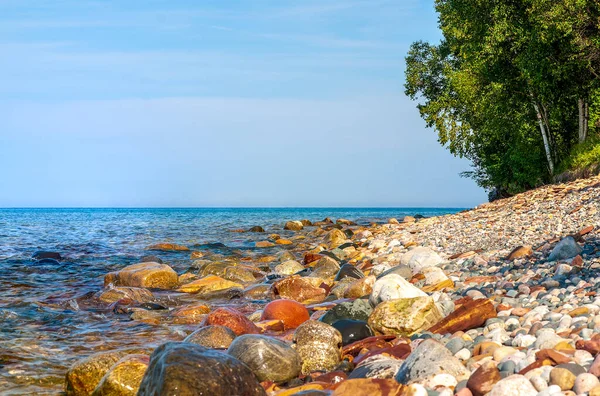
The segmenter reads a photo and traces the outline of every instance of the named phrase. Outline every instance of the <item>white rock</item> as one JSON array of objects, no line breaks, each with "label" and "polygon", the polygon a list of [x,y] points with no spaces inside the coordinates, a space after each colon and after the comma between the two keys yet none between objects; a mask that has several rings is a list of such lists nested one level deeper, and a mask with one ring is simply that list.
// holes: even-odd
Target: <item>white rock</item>
[{"label": "white rock", "polygon": [[592,389],[600,384],[599,379],[595,375],[588,373],[582,373],[577,376],[575,382],[573,389],[576,394],[581,394],[589,392]]},{"label": "white rock", "polygon": [[521,375],[516,374],[505,378],[496,383],[488,394],[488,396],[536,396],[538,392],[527,378]]},{"label": "white rock", "polygon": [[425,247],[417,247],[410,250],[401,257],[401,263],[409,266],[414,274],[419,273],[424,268],[436,266],[440,264],[444,261],[436,252],[429,248]]},{"label": "white rock", "polygon": [[399,275],[395,274],[391,274],[383,277],[376,281],[369,299],[371,305],[375,306],[382,302],[402,298],[410,298],[428,296],[426,293],[411,284]]}]

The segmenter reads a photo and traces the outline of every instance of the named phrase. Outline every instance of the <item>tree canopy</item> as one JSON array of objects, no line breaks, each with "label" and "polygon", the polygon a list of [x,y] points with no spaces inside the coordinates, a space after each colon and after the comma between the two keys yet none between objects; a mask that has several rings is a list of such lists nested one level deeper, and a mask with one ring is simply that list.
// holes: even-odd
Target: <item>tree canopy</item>
[{"label": "tree canopy", "polygon": [[465,173],[487,189],[495,188],[506,194],[512,194],[551,181],[559,165],[576,145],[598,134],[600,114],[600,3],[595,0],[435,0],[443,40],[438,43],[414,42],[406,58],[406,94],[418,102],[418,108],[427,125],[437,131],[440,142],[455,155],[471,159],[473,170]]}]

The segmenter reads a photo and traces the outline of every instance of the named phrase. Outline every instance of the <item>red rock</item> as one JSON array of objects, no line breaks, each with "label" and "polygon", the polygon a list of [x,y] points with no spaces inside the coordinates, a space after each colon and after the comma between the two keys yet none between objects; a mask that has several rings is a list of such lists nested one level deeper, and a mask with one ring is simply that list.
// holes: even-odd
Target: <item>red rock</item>
[{"label": "red rock", "polygon": [[323,256],[318,254],[312,253],[306,253],[303,261],[304,265],[308,265],[321,259]]},{"label": "red rock", "polygon": [[600,350],[600,341],[592,339],[593,340],[586,341],[582,340],[578,340],[576,343],[576,349],[585,350],[589,352],[593,355],[599,354]]},{"label": "red rock", "polygon": [[259,334],[260,330],[257,326],[241,313],[236,310],[229,308],[219,308],[207,315],[202,324],[202,326],[215,325],[219,325],[227,327],[234,331],[235,335],[252,334]]},{"label": "red rock", "polygon": [[572,266],[581,267],[582,267],[583,263],[583,260],[581,256],[579,255],[578,255],[572,259],[571,264]]},{"label": "red rock", "polygon": [[343,381],[347,379],[347,377],[348,377],[346,373],[342,371],[333,371],[328,373],[324,374],[318,372],[312,373],[316,375],[315,376],[312,381],[323,382],[327,382],[332,384],[336,384]]},{"label": "red rock", "polygon": [[309,312],[305,306],[293,300],[285,300],[282,299],[273,301],[266,305],[261,316],[261,320],[280,320],[283,322],[285,329],[297,328],[301,324],[310,319]]},{"label": "red rock", "polygon": [[357,365],[368,358],[378,355],[384,355],[403,360],[406,359],[411,352],[411,348],[409,344],[400,344],[383,348],[377,348],[370,350],[366,353],[360,355],[356,357],[353,361],[354,364]]},{"label": "red rock", "polygon": [[490,299],[480,299],[468,301],[462,305],[449,315],[433,326],[428,330],[434,333],[441,334],[454,333],[457,331],[466,331],[483,325],[489,319],[497,316],[495,307]]},{"label": "red rock", "polygon": [[583,228],[577,233],[580,237],[589,233],[593,231],[594,230],[594,226],[590,225]]},{"label": "red rock", "polygon": [[334,387],[334,390],[331,396],[398,396],[402,395],[404,386],[393,379],[384,379],[362,378],[360,379],[352,379],[344,381]]},{"label": "red rock", "polygon": [[570,363],[571,359],[565,355],[552,349],[542,349],[536,353],[536,360],[543,360],[548,359],[553,361],[556,364],[554,365]]},{"label": "red rock", "polygon": [[457,396],[473,396],[473,393],[468,389],[470,388],[463,388],[454,395]]},{"label": "red rock", "polygon": [[472,277],[465,279],[464,284],[470,283],[480,283],[491,282],[495,282],[499,279],[494,276],[474,276],[476,277]]},{"label": "red rock", "polygon": [[484,363],[476,370],[471,375],[467,382],[467,388],[471,391],[474,396],[482,396],[488,393],[497,382],[501,380],[500,372],[494,362],[489,361]]},{"label": "red rock", "polygon": [[600,355],[598,355],[590,367],[588,371],[590,373],[598,377],[600,377]]},{"label": "red rock", "polygon": [[528,313],[532,309],[521,307],[516,307],[518,308],[514,308],[511,312],[511,314],[516,316],[521,317]]},{"label": "red rock", "polygon": [[533,250],[531,246],[519,246],[514,249],[511,252],[507,257],[506,259],[510,261],[512,261],[519,258],[529,257],[533,254]]}]

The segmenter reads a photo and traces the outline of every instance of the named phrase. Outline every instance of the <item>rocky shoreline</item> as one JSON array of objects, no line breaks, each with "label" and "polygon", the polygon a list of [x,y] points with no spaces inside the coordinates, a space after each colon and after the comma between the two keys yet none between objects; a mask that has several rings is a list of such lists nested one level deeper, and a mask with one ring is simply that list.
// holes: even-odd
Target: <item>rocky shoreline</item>
[{"label": "rocky shoreline", "polygon": [[[600,395],[600,300],[595,286],[600,279],[600,177],[548,186],[456,214],[432,218],[406,218],[368,227],[359,226],[347,219],[291,220],[277,236],[259,226],[234,232],[264,235],[251,253],[239,250],[223,253],[170,243],[152,245],[140,262],[104,276],[104,288],[92,297],[93,304],[109,308],[113,317],[124,317],[151,326],[187,325],[188,331],[156,348],[126,348],[105,350],[77,361],[66,374],[65,390],[68,395],[200,394],[247,395],[491,395]],[[165,250],[189,253],[189,270],[178,273],[160,258]],[[61,257],[42,253],[37,259],[54,260]]]}]

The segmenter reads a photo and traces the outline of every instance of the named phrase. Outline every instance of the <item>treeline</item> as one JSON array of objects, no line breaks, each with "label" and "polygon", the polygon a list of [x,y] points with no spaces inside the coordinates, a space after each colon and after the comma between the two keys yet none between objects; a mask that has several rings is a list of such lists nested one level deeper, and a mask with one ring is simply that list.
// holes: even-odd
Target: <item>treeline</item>
[{"label": "treeline", "polygon": [[454,154],[472,160],[473,170],[464,174],[475,179],[481,187],[507,195],[532,188],[551,181],[575,146],[595,139],[600,131],[600,0],[435,0],[443,39],[440,43],[414,42],[406,58],[406,94],[418,102],[418,109],[429,127],[436,128],[440,142]]}]

